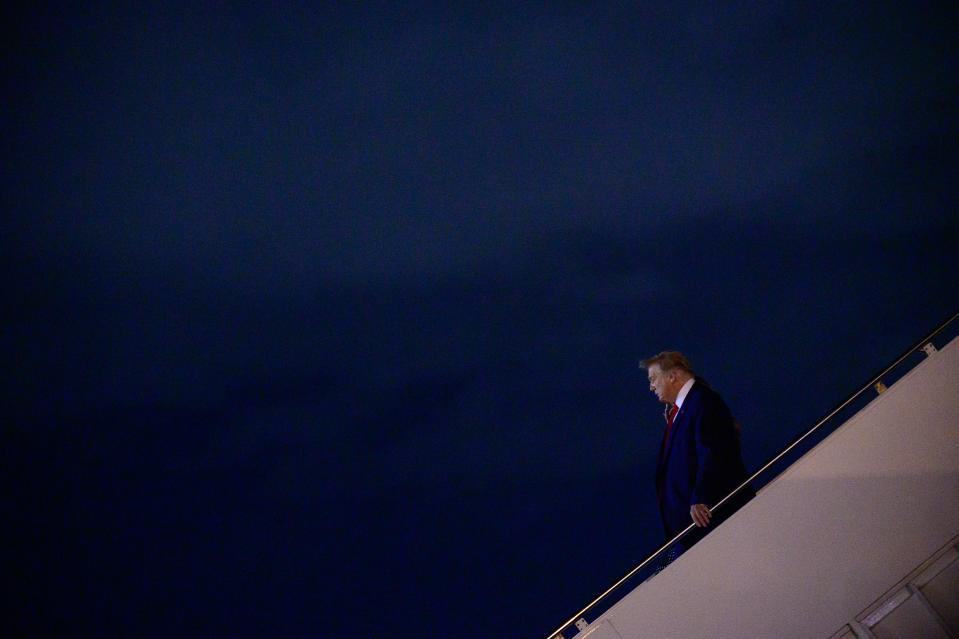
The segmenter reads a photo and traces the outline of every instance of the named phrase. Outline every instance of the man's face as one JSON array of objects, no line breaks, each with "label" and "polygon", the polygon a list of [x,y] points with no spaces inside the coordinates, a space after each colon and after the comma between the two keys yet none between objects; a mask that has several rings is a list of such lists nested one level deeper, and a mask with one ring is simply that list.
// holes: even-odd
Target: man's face
[{"label": "man's face", "polygon": [[653,364],[648,369],[648,377],[650,384],[650,389],[662,403],[671,403],[675,400],[677,392],[674,388],[674,375],[670,372],[664,373],[658,364]]}]

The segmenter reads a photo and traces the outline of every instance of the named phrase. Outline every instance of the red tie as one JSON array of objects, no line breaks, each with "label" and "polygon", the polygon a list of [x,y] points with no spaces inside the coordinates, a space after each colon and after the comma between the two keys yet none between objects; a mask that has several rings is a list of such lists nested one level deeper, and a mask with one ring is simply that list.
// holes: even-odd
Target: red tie
[{"label": "red tie", "polygon": [[667,422],[667,428],[664,440],[663,449],[662,455],[664,456],[668,446],[671,429],[673,425],[674,419],[678,411],[678,405],[672,404],[670,409],[668,413]]},{"label": "red tie", "polygon": [[[665,456],[674,419],[678,412],[678,408],[674,403],[670,408],[667,414],[667,428],[660,457],[661,463]],[[657,494],[658,500],[661,505],[662,501],[662,489],[661,487]]]}]

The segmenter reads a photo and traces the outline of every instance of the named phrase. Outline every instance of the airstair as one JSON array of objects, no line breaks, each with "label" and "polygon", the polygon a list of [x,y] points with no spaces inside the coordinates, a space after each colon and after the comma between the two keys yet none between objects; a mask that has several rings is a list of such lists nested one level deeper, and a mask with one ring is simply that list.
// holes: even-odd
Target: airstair
[{"label": "airstair", "polygon": [[[669,545],[665,546],[554,633],[548,639],[669,639],[674,637],[863,639],[959,637],[959,336],[937,348],[932,339],[955,321],[959,313],[910,350],[772,461],[776,460],[867,391],[873,399],[761,489],[755,498],[664,570],[637,585],[629,580]],[[920,356],[919,363],[893,382],[894,368]]]}]

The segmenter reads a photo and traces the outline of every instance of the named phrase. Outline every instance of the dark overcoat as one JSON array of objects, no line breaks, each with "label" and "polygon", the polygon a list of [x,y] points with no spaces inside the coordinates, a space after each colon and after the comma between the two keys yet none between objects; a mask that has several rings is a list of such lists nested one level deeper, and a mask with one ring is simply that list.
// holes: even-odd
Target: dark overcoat
[{"label": "dark overcoat", "polygon": [[[697,377],[674,420],[668,442],[660,447],[660,456],[655,475],[655,483],[662,519],[667,537],[671,538],[691,524],[690,506],[701,503],[711,508],[747,478],[742,456],[738,428],[725,401],[707,384]],[[689,534],[683,541],[684,547],[689,547],[755,495],[748,486],[741,494],[713,513],[709,527]]]}]

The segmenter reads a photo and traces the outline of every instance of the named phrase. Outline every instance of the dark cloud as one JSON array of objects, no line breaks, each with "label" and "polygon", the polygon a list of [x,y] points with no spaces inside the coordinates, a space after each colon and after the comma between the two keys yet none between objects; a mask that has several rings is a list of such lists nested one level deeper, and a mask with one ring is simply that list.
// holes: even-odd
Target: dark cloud
[{"label": "dark cloud", "polygon": [[554,229],[639,229],[664,218],[698,219],[718,205],[731,208],[770,197],[799,176],[827,165],[941,136],[949,127],[943,96],[955,94],[942,32],[916,11],[835,6],[819,13],[772,5],[761,8],[678,8],[668,13],[582,10],[574,13],[519,10],[466,16],[396,9],[350,17],[287,10],[267,20],[241,12],[183,15],[177,10],[106,13],[85,18],[93,32],[81,31],[68,19],[46,36],[56,47],[44,57],[54,102],[33,98],[22,142],[43,141],[26,153],[40,160],[57,187],[38,194],[29,206],[40,213],[40,241],[62,251],[103,253],[109,261],[146,261],[152,270],[184,265],[211,276],[270,288],[278,280],[422,279],[514,260],[523,247],[502,238]]}]

